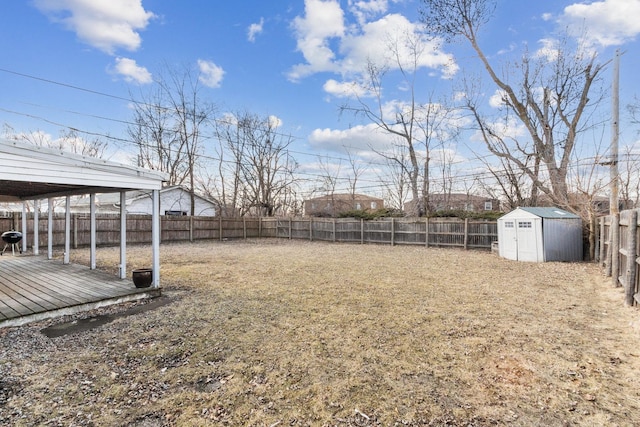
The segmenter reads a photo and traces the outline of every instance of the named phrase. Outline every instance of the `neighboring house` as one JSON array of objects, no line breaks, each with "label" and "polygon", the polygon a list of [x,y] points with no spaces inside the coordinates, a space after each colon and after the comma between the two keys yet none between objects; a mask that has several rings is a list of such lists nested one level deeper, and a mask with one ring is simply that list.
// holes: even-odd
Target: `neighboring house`
[{"label": "neighboring house", "polygon": [[[160,192],[160,215],[190,215],[191,211],[191,197],[189,191],[183,187],[179,186],[165,187]],[[150,215],[152,212],[152,202],[150,193],[143,191],[128,191],[126,194],[126,210],[128,214],[145,214]],[[120,210],[120,193],[106,193],[104,194],[96,194],[96,213],[118,213]],[[217,206],[215,202],[195,194],[195,208],[194,212],[195,216],[216,216]],[[74,213],[89,213],[89,197],[82,197],[72,201],[71,210]]]},{"label": "neighboring house", "polygon": [[336,217],[343,213],[356,210],[363,211],[372,211],[384,208],[384,201],[382,199],[360,194],[335,194],[331,195],[321,196],[310,199],[304,201],[304,211],[306,216],[329,217]]},{"label": "neighboring house", "polygon": [[[450,194],[429,194],[429,211],[433,212],[453,210],[457,210],[477,212],[490,211],[500,211],[500,201],[496,199],[468,194],[460,193],[452,193]],[[412,200],[404,204],[404,208],[405,212],[411,212],[415,211],[414,207],[416,202]]]}]

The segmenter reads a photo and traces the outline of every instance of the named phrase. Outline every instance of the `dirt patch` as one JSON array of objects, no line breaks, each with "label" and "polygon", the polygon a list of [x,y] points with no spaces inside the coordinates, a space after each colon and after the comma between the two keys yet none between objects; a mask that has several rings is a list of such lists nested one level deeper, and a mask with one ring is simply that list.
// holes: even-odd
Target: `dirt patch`
[{"label": "dirt patch", "polygon": [[92,314],[87,317],[80,318],[60,323],[56,323],[41,330],[42,334],[49,338],[53,338],[82,332],[102,326],[113,321],[117,318],[125,317],[137,314],[158,308],[169,304],[173,298],[165,297],[160,297],[135,305],[130,308],[113,312],[108,314]]},{"label": "dirt patch", "polygon": [[[0,425],[134,425],[365,426],[606,425],[640,425],[640,338],[638,309],[623,306],[622,291],[611,287],[595,265],[559,263],[531,264],[504,260],[491,253],[428,248],[298,242],[275,240],[220,242],[161,246],[163,294],[180,297],[169,304],[128,317],[118,316],[101,326],[51,339],[39,332],[58,323],[53,321],[0,331],[0,392]],[[132,266],[148,264],[149,247],[129,248],[128,259]],[[100,249],[97,258],[107,265],[117,265],[118,249]],[[88,262],[88,252],[73,251],[74,262]]]}]

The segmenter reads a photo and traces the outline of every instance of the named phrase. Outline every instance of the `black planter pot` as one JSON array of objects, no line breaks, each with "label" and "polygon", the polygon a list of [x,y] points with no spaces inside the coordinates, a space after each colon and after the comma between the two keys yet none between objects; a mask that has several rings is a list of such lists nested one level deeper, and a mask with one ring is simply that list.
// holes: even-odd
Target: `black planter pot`
[{"label": "black planter pot", "polygon": [[150,268],[142,268],[140,269],[134,269],[132,272],[132,279],[134,284],[136,288],[146,288],[150,286],[153,280],[153,270]]}]

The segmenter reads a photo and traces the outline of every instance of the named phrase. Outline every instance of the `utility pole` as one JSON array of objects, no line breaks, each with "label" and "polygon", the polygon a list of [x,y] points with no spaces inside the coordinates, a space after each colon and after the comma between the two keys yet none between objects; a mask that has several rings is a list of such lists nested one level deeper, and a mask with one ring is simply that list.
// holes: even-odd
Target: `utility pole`
[{"label": "utility pole", "polygon": [[618,171],[618,147],[619,125],[619,81],[620,51],[616,49],[614,60],[612,91],[612,121],[611,125],[612,133],[610,152],[610,216],[611,220],[610,225],[609,253],[607,257],[610,261],[606,271],[611,273],[612,281],[614,287],[620,287],[619,276],[619,214],[618,191],[619,172]]},{"label": "utility pole", "polygon": [[610,215],[617,215],[619,212],[619,192],[618,188],[619,182],[618,159],[619,120],[619,79],[620,57],[620,51],[617,49],[615,53],[613,73],[612,94],[612,117],[611,130],[610,163]]}]

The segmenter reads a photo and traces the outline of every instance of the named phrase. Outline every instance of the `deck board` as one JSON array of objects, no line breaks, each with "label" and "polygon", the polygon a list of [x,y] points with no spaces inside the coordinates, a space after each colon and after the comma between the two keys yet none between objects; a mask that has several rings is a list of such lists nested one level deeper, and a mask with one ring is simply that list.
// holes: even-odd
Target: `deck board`
[{"label": "deck board", "polygon": [[66,314],[73,310],[89,309],[95,306],[142,298],[147,298],[160,295],[160,289],[137,289],[130,280],[124,280],[102,271],[92,270],[85,266],[74,264],[64,265],[60,260],[47,260],[44,256],[22,255],[12,256],[6,253],[0,259],[0,327],[26,323],[30,321],[53,317],[58,313]]}]

